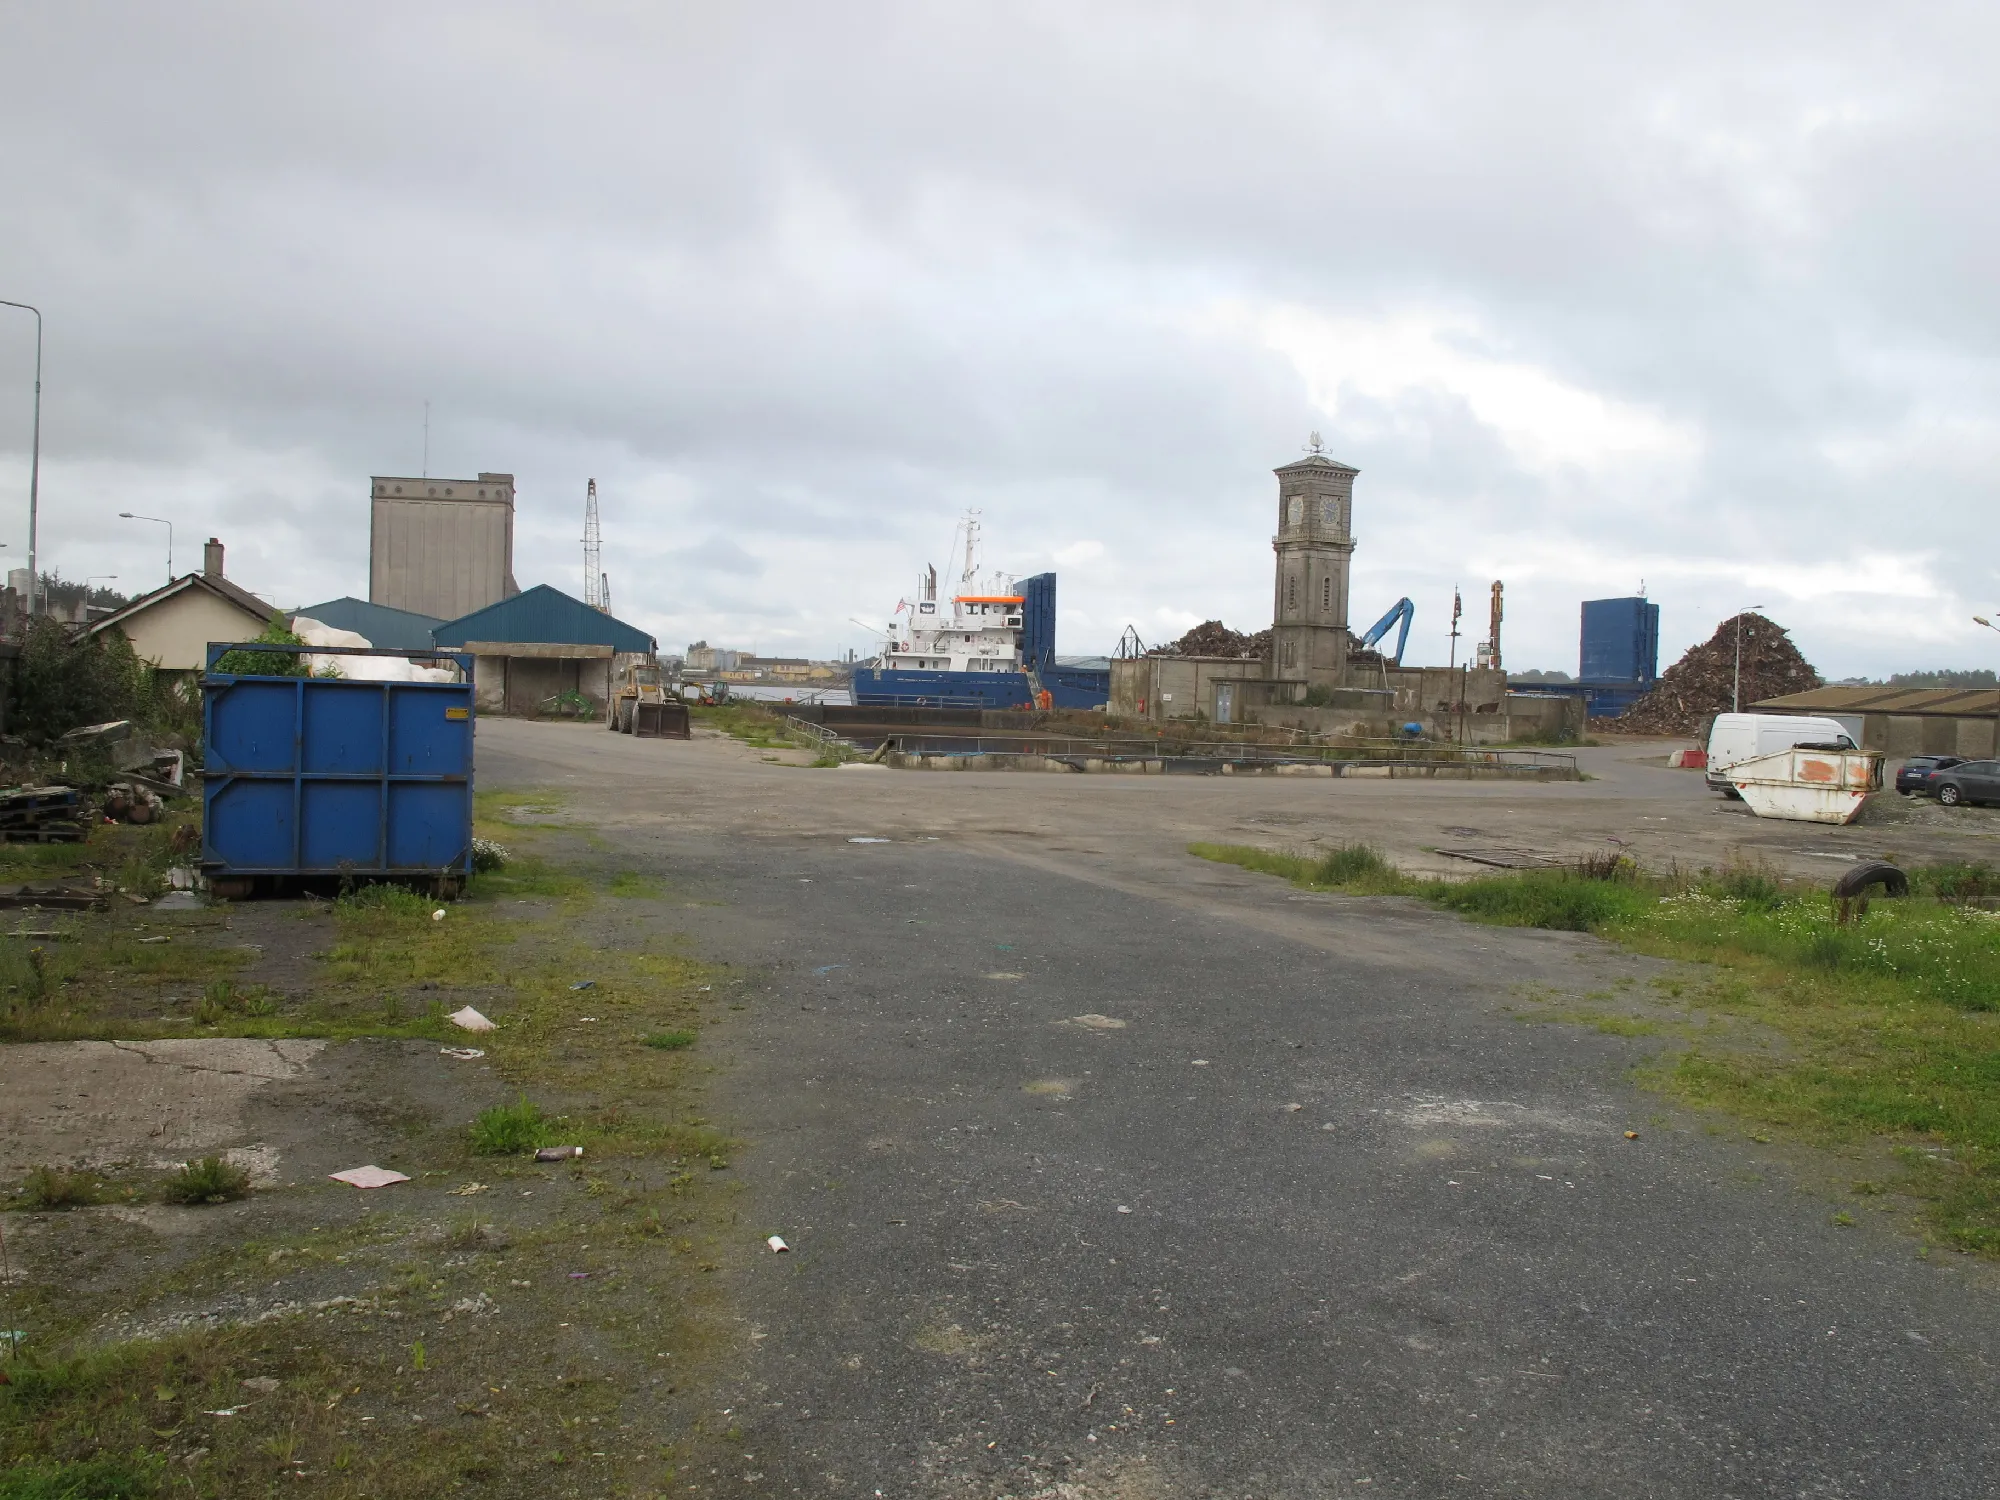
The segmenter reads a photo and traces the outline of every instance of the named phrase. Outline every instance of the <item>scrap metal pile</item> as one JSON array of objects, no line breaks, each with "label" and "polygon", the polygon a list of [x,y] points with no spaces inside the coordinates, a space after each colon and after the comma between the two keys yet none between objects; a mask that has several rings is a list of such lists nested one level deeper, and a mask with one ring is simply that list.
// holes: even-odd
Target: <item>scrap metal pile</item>
[{"label": "scrap metal pile", "polygon": [[1698,733],[1709,716],[1731,710],[1736,671],[1738,619],[1741,623],[1741,705],[1745,710],[1758,701],[1823,686],[1822,679],[1790,640],[1786,631],[1760,614],[1748,613],[1723,622],[1710,640],[1694,647],[1662,674],[1655,689],[1614,722],[1618,730],[1629,733],[1688,735]]},{"label": "scrap metal pile", "polygon": [[1150,650],[1147,655],[1255,659],[1267,658],[1270,654],[1272,632],[1268,629],[1251,636],[1231,630],[1218,620],[1209,620],[1193,628],[1176,641]]}]

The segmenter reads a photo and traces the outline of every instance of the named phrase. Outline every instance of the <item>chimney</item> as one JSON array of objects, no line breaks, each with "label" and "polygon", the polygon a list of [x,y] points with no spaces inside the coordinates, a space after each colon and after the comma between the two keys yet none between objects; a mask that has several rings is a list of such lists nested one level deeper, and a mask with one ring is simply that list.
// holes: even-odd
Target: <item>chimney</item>
[{"label": "chimney", "polygon": [[216,538],[210,537],[204,547],[203,568],[204,576],[213,579],[221,579],[224,575],[224,545]]}]

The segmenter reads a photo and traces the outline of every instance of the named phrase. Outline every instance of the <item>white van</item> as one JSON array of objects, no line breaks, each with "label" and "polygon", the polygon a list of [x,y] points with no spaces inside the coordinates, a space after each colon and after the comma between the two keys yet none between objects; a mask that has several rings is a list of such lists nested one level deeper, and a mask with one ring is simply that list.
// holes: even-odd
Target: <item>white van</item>
[{"label": "white van", "polygon": [[1708,739],[1706,781],[1710,788],[1727,796],[1737,795],[1725,772],[1737,763],[1784,751],[1800,744],[1808,744],[1859,748],[1844,726],[1833,718],[1775,714],[1723,713],[1715,716]]}]

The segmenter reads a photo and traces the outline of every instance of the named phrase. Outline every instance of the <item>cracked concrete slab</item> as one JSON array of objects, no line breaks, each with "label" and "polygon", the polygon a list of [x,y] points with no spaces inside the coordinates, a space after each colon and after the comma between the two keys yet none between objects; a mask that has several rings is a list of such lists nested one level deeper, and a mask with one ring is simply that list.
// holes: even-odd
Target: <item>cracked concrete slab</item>
[{"label": "cracked concrete slab", "polygon": [[199,1038],[127,1042],[86,1041],[26,1044],[0,1049],[0,1174],[18,1176],[38,1165],[106,1168],[123,1163],[142,1164],[245,1144],[244,1111],[258,1091],[299,1077],[326,1044],[319,1040]]}]

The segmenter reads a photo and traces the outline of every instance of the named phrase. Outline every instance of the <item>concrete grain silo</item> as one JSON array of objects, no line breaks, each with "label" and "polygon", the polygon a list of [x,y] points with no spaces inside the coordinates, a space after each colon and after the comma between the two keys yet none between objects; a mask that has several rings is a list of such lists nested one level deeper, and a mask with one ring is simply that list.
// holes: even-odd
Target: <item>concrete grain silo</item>
[{"label": "concrete grain silo", "polygon": [[372,496],[369,603],[451,621],[519,593],[512,571],[514,483],[512,474],[482,473],[474,480],[377,476],[371,480]]}]

